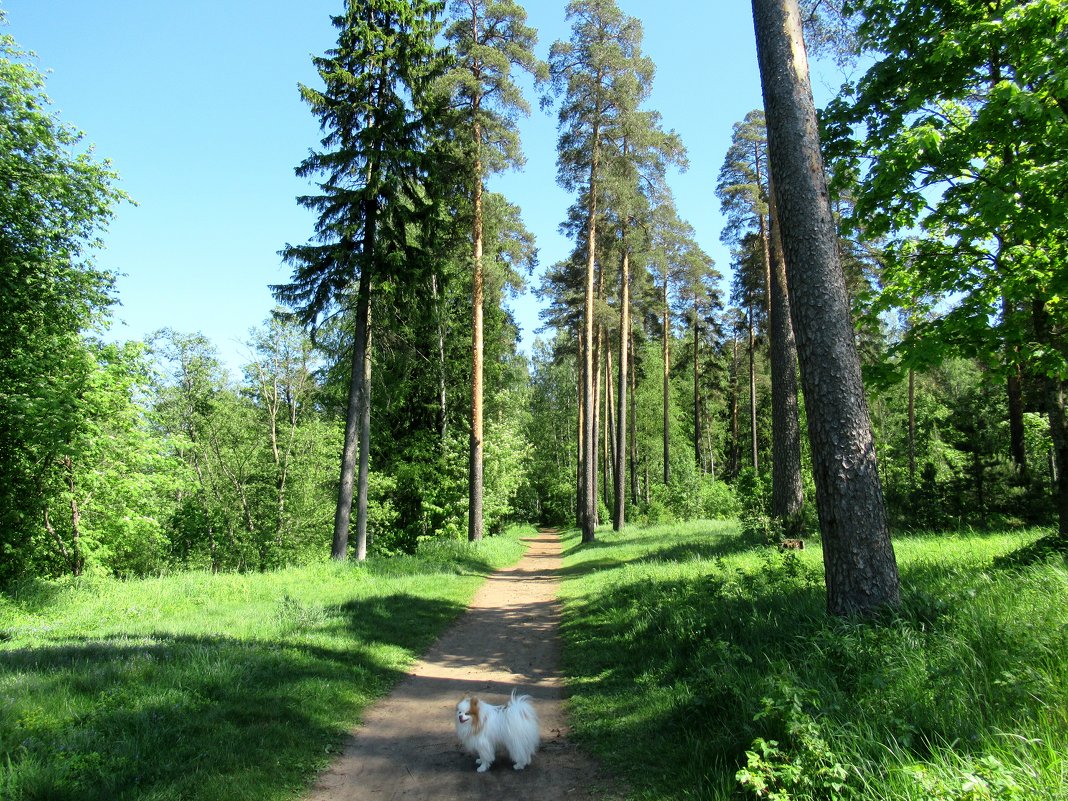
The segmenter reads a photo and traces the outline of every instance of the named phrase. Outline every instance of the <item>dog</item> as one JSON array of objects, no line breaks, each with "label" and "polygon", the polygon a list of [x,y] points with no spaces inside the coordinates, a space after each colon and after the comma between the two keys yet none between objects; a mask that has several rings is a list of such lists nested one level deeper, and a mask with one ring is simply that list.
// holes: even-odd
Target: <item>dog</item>
[{"label": "dog", "polygon": [[456,704],[456,730],[460,741],[466,751],[476,755],[477,772],[487,772],[495,760],[498,749],[505,749],[513,762],[515,770],[521,770],[529,765],[540,741],[539,721],[529,695],[518,695],[513,689],[510,701],[502,706],[490,704],[475,697],[466,697]]}]

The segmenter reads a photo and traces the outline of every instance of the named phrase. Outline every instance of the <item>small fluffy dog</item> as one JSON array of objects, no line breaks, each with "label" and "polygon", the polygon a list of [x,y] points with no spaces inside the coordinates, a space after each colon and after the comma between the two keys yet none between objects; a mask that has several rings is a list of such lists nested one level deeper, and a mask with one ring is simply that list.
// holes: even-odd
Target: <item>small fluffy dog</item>
[{"label": "small fluffy dog", "polygon": [[456,723],[457,734],[466,751],[477,755],[476,762],[478,772],[486,772],[492,764],[499,748],[504,748],[514,763],[515,770],[521,770],[529,764],[540,742],[539,723],[529,695],[517,695],[513,689],[510,701],[502,706],[487,703],[476,697],[466,697],[457,704]]}]

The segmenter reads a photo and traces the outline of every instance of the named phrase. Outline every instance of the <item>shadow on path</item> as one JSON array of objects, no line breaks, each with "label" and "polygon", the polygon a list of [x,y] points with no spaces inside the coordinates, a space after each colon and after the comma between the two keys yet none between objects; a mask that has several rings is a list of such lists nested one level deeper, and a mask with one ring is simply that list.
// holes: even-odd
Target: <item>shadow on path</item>
[{"label": "shadow on path", "polygon": [[[570,742],[563,706],[564,690],[560,672],[558,577],[562,560],[559,534],[549,529],[527,539],[529,550],[516,566],[491,575],[475,597],[468,611],[447,631],[388,696],[367,710],[362,725],[347,738],[342,756],[319,779],[307,801],[369,801],[373,799],[407,799],[411,801],[451,801],[506,798],[512,801],[606,798],[608,781],[597,765]],[[493,703],[502,703],[513,689],[532,695],[541,722],[542,746],[530,767],[518,773],[502,755],[487,774],[476,773],[473,757],[463,753],[455,734],[453,715],[456,702],[466,695],[478,695]]]}]

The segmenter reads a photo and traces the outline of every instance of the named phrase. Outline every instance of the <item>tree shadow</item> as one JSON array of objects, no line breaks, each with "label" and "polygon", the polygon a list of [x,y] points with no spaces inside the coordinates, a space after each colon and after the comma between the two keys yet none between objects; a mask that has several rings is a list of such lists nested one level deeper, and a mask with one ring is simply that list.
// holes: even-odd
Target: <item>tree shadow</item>
[{"label": "tree shadow", "polygon": [[0,651],[0,784],[24,800],[84,801],[150,798],[197,799],[280,798],[306,787],[337,747],[366,704],[385,693],[404,675],[405,660],[418,656],[429,640],[464,609],[458,604],[398,594],[366,601],[354,601],[318,615],[299,615],[279,632],[261,639],[159,632],[91,638],[62,638],[42,646]]}]

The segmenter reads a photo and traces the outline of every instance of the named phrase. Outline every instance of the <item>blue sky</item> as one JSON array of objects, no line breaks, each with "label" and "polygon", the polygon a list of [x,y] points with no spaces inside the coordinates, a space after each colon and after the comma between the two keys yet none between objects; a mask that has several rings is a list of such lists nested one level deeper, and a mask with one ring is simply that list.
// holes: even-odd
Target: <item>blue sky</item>
[{"label": "blue sky", "polygon": [[[298,96],[297,82],[317,84],[311,60],[336,42],[329,16],[341,8],[342,0],[1,0],[7,30],[47,73],[47,91],[61,119],[83,131],[99,157],[110,159],[122,178],[120,185],[138,204],[121,206],[104,237],[106,249],[96,257],[100,265],[121,273],[115,339],[139,339],[161,327],[206,334],[232,369],[243,363],[249,329],[263,322],[273,305],[268,286],[289,278],[277,254],[284,244],[307,241],[315,220],[294,201],[308,186],[292,170],[318,141],[318,125]],[[726,274],[730,256],[718,241],[722,220],[713,190],[734,123],[761,103],[750,6],[745,0],[618,0],[623,11],[644,21],[644,51],[658,65],[650,107],[661,112],[665,128],[677,130],[688,150],[690,169],[670,179],[681,215],[695,227],[699,242]],[[524,171],[493,177],[490,186],[521,206],[526,225],[537,237],[541,269],[565,257],[571,246],[556,230],[573,198],[556,186],[556,117],[532,100],[533,114],[520,124],[527,161]],[[539,30],[538,54],[545,58],[553,41],[569,38],[564,0],[527,0],[529,22]],[[512,303],[527,349],[539,324],[537,302],[528,295]],[[827,96],[836,76],[825,82],[814,76],[817,99]]]}]

